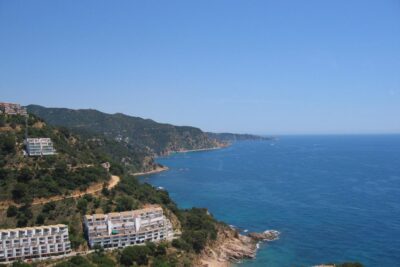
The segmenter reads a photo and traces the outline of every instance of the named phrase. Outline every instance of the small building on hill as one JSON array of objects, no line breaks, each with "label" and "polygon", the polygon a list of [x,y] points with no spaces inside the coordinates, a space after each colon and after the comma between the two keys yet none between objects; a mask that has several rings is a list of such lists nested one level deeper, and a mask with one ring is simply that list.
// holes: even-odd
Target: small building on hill
[{"label": "small building on hill", "polygon": [[23,107],[19,104],[12,103],[8,103],[0,102],[0,114],[13,115],[21,115],[25,116],[27,115],[27,111],[25,107]]},{"label": "small building on hill", "polygon": [[71,245],[69,239],[68,226],[61,224],[57,225],[33,227],[10,229],[0,229],[0,263],[12,262],[13,261],[22,260],[45,259],[53,256],[66,255],[71,252]]},{"label": "small building on hill", "polygon": [[142,209],[141,209],[117,213],[99,214],[88,215],[84,216],[84,223],[85,231],[88,241],[90,247],[100,246],[104,248],[121,248],[126,246],[142,244],[147,241],[155,242],[172,238],[173,234],[171,222],[164,216],[162,207],[158,205],[149,205]]},{"label": "small building on hill", "polygon": [[29,156],[43,156],[52,155],[56,154],[56,150],[54,148],[53,143],[50,138],[26,138],[25,140],[26,152],[27,152]]},{"label": "small building on hill", "polygon": [[109,162],[103,162],[105,163],[101,163],[101,166],[106,170],[108,171],[106,172],[109,172],[111,165]]}]

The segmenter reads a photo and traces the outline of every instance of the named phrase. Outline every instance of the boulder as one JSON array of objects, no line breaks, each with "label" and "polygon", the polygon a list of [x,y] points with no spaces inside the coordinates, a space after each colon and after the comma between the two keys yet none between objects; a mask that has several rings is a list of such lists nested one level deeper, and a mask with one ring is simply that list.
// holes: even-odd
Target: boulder
[{"label": "boulder", "polygon": [[278,231],[274,230],[268,230],[261,233],[255,233],[257,232],[250,233],[247,235],[251,238],[257,241],[271,241],[276,240],[279,236],[280,233]]}]

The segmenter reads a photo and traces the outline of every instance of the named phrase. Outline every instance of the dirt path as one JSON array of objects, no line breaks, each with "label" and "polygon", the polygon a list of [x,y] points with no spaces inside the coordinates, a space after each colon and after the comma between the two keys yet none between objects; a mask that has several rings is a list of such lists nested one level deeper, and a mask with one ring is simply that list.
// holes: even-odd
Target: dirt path
[{"label": "dirt path", "polygon": [[[61,195],[54,196],[47,198],[40,198],[34,199],[31,205],[42,205],[50,202],[64,200],[64,199],[75,198],[79,198],[87,194],[95,194],[99,192],[103,189],[103,183],[97,183],[88,187],[85,191],[75,190],[70,194],[65,196]],[[110,189],[114,188],[120,181],[120,177],[115,175],[111,175],[107,188]],[[21,204],[17,204],[12,202],[13,201],[3,201],[1,202],[0,203],[0,210],[2,210],[7,209],[9,205],[14,205],[18,207],[22,205]]]}]

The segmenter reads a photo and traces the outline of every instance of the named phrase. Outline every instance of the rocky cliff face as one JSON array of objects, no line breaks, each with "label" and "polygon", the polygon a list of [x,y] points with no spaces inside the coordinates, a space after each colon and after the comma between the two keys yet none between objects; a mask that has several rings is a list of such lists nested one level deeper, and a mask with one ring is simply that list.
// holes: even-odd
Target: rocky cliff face
[{"label": "rocky cliff face", "polygon": [[277,239],[280,233],[276,231],[266,231],[262,233],[251,233],[247,235],[242,235],[236,230],[222,225],[218,231],[218,236],[216,241],[205,249],[199,261],[198,266],[206,266],[211,267],[224,266],[228,266],[230,262],[236,262],[245,259],[251,259],[256,257],[257,249],[258,248],[257,243],[264,241],[271,241]]},{"label": "rocky cliff face", "polygon": [[217,240],[206,248],[203,253],[199,262],[199,266],[228,266],[229,263],[239,261],[245,259],[251,259],[256,257],[257,247],[258,249],[257,243],[264,241],[271,241],[277,239],[279,235],[279,232],[271,230],[272,231],[266,231],[262,233],[251,233],[247,235],[242,235],[236,230],[222,225],[218,232]]}]

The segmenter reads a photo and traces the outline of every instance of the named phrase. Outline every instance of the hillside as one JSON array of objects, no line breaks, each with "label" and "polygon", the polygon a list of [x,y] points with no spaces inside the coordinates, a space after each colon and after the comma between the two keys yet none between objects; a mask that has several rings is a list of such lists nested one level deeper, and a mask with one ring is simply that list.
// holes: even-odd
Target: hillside
[{"label": "hillside", "polygon": [[265,137],[257,135],[247,134],[224,133],[218,133],[206,132],[207,136],[211,139],[216,140],[219,142],[223,142],[230,143],[238,141],[253,140],[269,140],[272,138],[270,137]]},{"label": "hillside", "polygon": [[74,130],[84,131],[103,135],[109,139],[117,141],[132,150],[140,151],[149,155],[164,155],[174,151],[191,150],[218,147],[222,143],[210,138],[198,128],[186,126],[176,126],[169,124],[158,123],[152,120],[129,116],[120,113],[114,114],[107,114],[96,110],[88,109],[75,110],[63,108],[47,108],[36,105],[28,105],[28,111],[37,115],[52,125],[64,126]]},{"label": "hillside", "polygon": [[[5,204],[0,207],[0,228],[8,228],[45,225],[63,223],[68,225],[72,247],[76,251],[85,253],[88,249],[82,227],[82,215],[90,213],[103,213],[125,211],[139,208],[149,203],[161,205],[173,223],[175,229],[183,235],[172,242],[164,242],[158,245],[150,244],[140,248],[145,250],[146,254],[141,258],[164,266],[191,266],[201,252],[209,242],[214,242],[218,227],[223,227],[204,209],[179,210],[166,191],[156,189],[150,185],[141,183],[133,176],[126,175],[123,168],[112,162],[112,173],[118,172],[121,178],[118,183],[112,186],[102,187],[98,190],[82,191],[94,184],[101,186],[109,181],[109,175],[99,163],[109,160],[108,155],[100,153],[88,138],[73,134],[64,128],[50,126],[34,115],[30,115],[27,123],[29,137],[50,137],[58,154],[48,156],[28,157],[24,152],[25,117],[0,115],[0,203]],[[135,261],[135,257],[131,254],[139,248],[131,247],[120,251],[89,255],[85,257],[75,257],[70,260],[60,259],[58,266],[126,266],[128,262]],[[55,264],[52,260],[32,264],[35,266],[47,266]],[[37,198],[50,200],[34,204]],[[68,197],[80,191],[85,192],[75,197]],[[98,143],[100,138],[93,137]]]},{"label": "hillside", "polygon": [[25,128],[25,116],[12,116],[0,115],[0,201],[13,201],[17,203],[29,203],[35,198],[43,198],[56,195],[62,195],[77,189],[84,190],[94,183],[100,183],[107,182],[109,178],[109,174],[99,164],[106,161],[113,161],[106,154],[100,153],[93,149],[93,144],[84,141],[78,136],[70,133],[67,129],[49,126],[43,121],[35,116],[30,115],[28,121],[28,133],[29,137],[47,137],[51,139],[57,152],[56,155],[34,157],[29,157],[24,154],[25,150],[24,142]]}]

